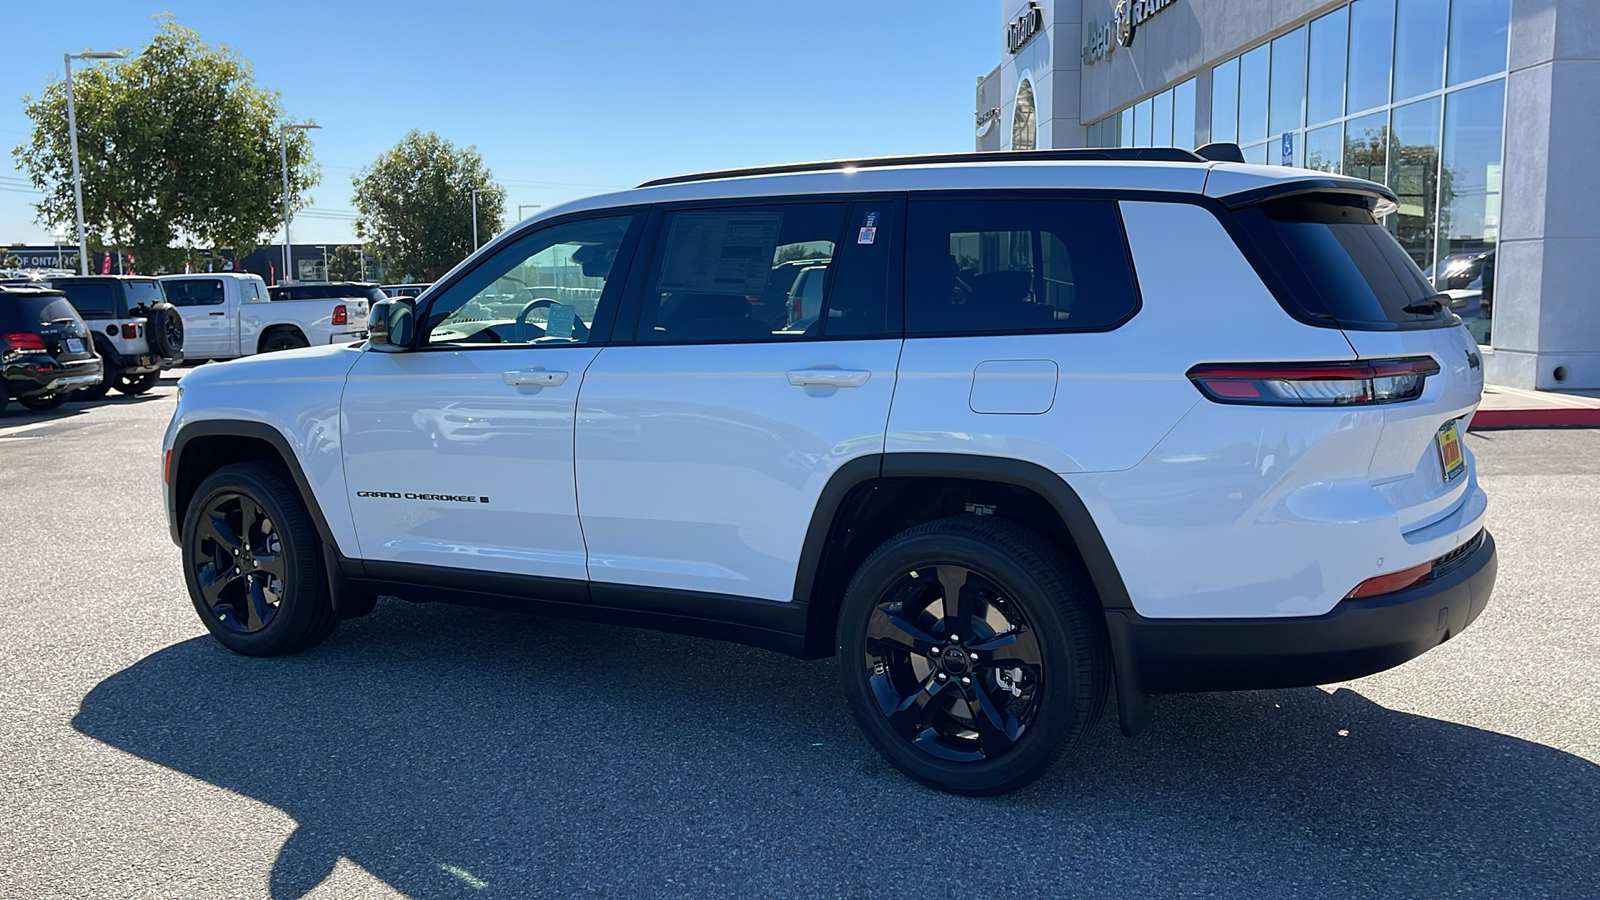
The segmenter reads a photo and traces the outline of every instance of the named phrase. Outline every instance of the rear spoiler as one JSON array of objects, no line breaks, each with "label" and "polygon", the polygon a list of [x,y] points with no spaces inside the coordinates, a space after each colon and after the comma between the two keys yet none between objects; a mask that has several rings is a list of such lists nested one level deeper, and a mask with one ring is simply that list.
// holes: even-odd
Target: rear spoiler
[{"label": "rear spoiler", "polygon": [[1215,169],[1208,175],[1206,193],[1219,199],[1224,205],[1234,209],[1259,204],[1267,201],[1309,194],[1339,194],[1364,198],[1373,215],[1380,219],[1397,211],[1399,206],[1397,197],[1391,189],[1379,183],[1342,176],[1287,178],[1263,184],[1257,183],[1249,185],[1238,185],[1238,190],[1226,190],[1232,185],[1212,184],[1219,174]]}]

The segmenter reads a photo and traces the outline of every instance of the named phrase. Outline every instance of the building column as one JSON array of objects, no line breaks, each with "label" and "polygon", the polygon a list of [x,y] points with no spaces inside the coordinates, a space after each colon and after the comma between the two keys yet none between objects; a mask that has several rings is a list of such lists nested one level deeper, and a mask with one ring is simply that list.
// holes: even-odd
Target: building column
[{"label": "building column", "polygon": [[1595,196],[1594,154],[1600,139],[1600,27],[1596,27],[1594,0],[1513,0],[1506,93],[1504,170],[1492,335],[1493,352],[1486,357],[1486,376],[1490,382],[1524,388],[1555,389],[1600,389],[1600,205]]}]

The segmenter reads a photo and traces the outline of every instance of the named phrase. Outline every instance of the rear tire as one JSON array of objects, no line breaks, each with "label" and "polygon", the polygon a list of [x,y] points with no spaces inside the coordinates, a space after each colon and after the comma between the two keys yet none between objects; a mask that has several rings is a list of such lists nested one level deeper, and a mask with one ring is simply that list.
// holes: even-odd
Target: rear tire
[{"label": "rear tire", "polygon": [[57,409],[67,401],[68,393],[58,392],[49,394],[18,398],[18,402],[26,408],[35,411],[47,411]]},{"label": "rear tire", "polygon": [[307,347],[309,343],[305,337],[296,330],[292,329],[280,329],[270,333],[263,339],[260,349],[261,353],[276,352]]},{"label": "rear tire", "polygon": [[885,542],[864,562],[844,596],[839,619],[837,650],[845,698],[868,740],[897,769],[930,787],[957,794],[992,795],[1015,790],[1036,780],[1083,736],[1104,710],[1110,682],[1110,654],[1097,598],[1085,572],[1042,536],[1016,523],[986,517],[958,516],[914,527]]},{"label": "rear tire", "polygon": [[114,379],[114,386],[120,392],[129,396],[136,396],[152,389],[159,379],[161,373],[157,371],[135,375],[117,374]]},{"label": "rear tire", "polygon": [[322,563],[320,539],[302,498],[281,463],[251,462],[226,466],[205,479],[196,492],[185,517],[181,536],[184,573],[193,605],[205,626],[219,643],[237,653],[249,656],[276,656],[300,651],[323,641],[337,625]]},{"label": "rear tire", "polygon": [[69,399],[75,402],[90,402],[100,400],[106,396],[116,375],[108,373],[103,376],[102,381],[94,385],[76,390],[69,394]]}]

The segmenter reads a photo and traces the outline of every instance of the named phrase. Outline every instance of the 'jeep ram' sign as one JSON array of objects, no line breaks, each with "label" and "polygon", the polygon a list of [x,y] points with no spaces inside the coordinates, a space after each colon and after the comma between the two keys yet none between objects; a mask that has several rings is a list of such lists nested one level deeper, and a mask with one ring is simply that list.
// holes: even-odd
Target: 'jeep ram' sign
[{"label": "'jeep ram' sign", "polygon": [[1086,27],[1086,41],[1082,53],[1082,62],[1087,65],[1105,59],[1117,46],[1128,47],[1133,43],[1138,27],[1155,14],[1174,4],[1178,0],[1118,0],[1111,21],[1104,24],[1090,22]]}]

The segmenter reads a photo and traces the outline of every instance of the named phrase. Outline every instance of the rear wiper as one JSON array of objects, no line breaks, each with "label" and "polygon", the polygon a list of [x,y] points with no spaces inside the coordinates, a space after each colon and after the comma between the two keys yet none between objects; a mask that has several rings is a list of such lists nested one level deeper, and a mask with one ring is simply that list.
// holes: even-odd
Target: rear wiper
[{"label": "rear wiper", "polygon": [[1442,294],[1436,294],[1428,298],[1414,302],[1403,307],[1401,311],[1412,314],[1433,314],[1438,312],[1444,307],[1444,301],[1449,299],[1448,295]]}]

